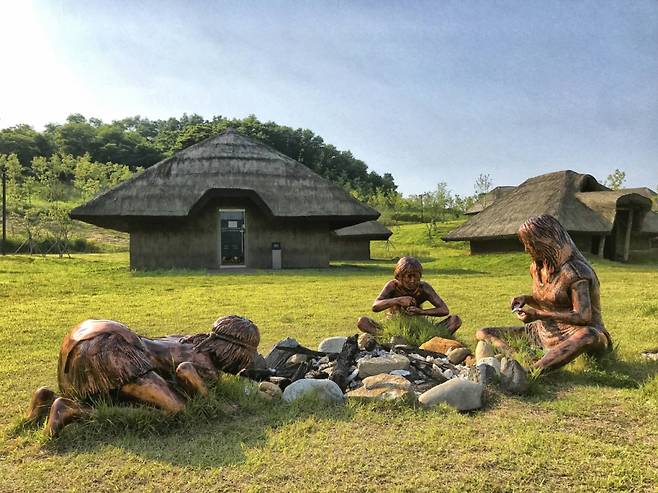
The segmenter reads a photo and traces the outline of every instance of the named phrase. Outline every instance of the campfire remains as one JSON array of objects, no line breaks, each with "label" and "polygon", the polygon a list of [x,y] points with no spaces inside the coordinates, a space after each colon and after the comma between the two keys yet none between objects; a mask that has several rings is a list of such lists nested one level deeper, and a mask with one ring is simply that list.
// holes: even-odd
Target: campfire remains
[{"label": "campfire remains", "polygon": [[[312,391],[327,400],[342,400],[346,397],[375,400],[404,400],[430,407],[440,402],[445,402],[460,410],[478,409],[482,404],[483,385],[498,382],[510,392],[523,393],[527,388],[527,375],[516,361],[496,358],[486,342],[475,351],[480,361],[476,365],[476,359],[460,342],[436,337],[419,347],[403,344],[380,343],[368,333],[349,337],[333,337],[322,342],[317,351],[303,346],[290,337],[277,343],[265,358],[259,358],[260,362],[241,375],[266,383],[261,383],[261,391],[269,398],[278,393],[272,383],[283,392],[283,400],[292,401]],[[444,353],[426,348],[446,348]]]}]

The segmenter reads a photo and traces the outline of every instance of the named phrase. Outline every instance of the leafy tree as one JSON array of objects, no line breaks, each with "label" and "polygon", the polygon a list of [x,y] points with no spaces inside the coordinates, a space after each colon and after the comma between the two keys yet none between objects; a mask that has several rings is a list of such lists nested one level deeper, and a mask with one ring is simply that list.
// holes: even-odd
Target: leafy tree
[{"label": "leafy tree", "polygon": [[45,212],[47,222],[49,226],[49,230],[54,239],[53,246],[57,251],[61,259],[65,253],[70,257],[69,248],[69,239],[72,227],[72,221],[69,215],[70,209],[61,203],[54,203],[49,206]]},{"label": "leafy tree", "polygon": [[76,156],[81,156],[87,153],[93,154],[96,150],[95,140],[97,131],[96,127],[89,123],[80,115],[72,115],[67,118],[67,123],[55,128],[54,133],[54,139],[57,144],[59,152]]},{"label": "leafy tree", "polygon": [[616,169],[606,178],[605,185],[613,190],[617,190],[622,188],[624,182],[626,177],[626,172]]},{"label": "leafy tree", "polygon": [[0,130],[0,154],[15,154],[22,165],[27,167],[35,156],[48,156],[53,152],[54,144],[50,138],[37,132],[29,125],[22,124]]},{"label": "leafy tree", "polygon": [[493,184],[492,180],[489,174],[480,174],[476,179],[474,187],[475,193],[477,197],[479,197],[484,194],[488,193],[492,188]]}]

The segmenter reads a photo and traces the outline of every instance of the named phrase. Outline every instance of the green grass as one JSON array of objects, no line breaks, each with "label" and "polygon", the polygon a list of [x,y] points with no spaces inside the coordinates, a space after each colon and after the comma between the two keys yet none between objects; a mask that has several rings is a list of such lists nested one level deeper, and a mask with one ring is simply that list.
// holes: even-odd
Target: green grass
[{"label": "green grass", "polygon": [[382,332],[378,338],[384,342],[388,342],[393,336],[401,336],[409,344],[419,346],[434,337],[448,338],[453,339],[454,337],[446,327],[439,325],[440,319],[434,319],[427,317],[413,317],[402,315],[399,315],[381,320]]},{"label": "green grass", "polygon": [[[57,349],[65,332],[77,322],[91,317],[117,319],[148,336],[207,330],[217,316],[235,313],[249,317],[262,329],[261,353],[287,335],[313,348],[325,336],[354,334],[356,317],[367,314],[373,299],[392,274],[393,260],[338,264],[327,270],[231,273],[179,272],[134,273],[128,270],[128,253],[124,253],[77,254],[72,258],[9,256],[0,259],[0,348],[0,491],[439,491],[655,491],[658,483],[658,363],[643,360],[639,351],[656,345],[658,268],[654,265],[624,265],[598,260],[593,263],[602,283],[603,317],[618,347],[612,360],[599,363],[580,358],[564,369],[540,378],[526,398],[490,393],[486,407],[480,412],[461,414],[445,407],[429,411],[406,406],[349,403],[343,407],[306,402],[291,406],[260,401],[235,378],[226,378],[216,385],[209,401],[195,399],[184,414],[170,419],[151,409],[101,405],[95,419],[69,426],[58,440],[46,440],[40,432],[16,429],[34,389],[42,385],[56,388]],[[508,299],[529,290],[528,259],[523,253],[470,257],[464,244],[428,243],[423,225],[407,225],[394,228],[393,246],[375,245],[375,257],[390,259],[416,250],[424,259],[424,276],[465,323],[456,335],[472,348],[477,328],[515,324]]]}]

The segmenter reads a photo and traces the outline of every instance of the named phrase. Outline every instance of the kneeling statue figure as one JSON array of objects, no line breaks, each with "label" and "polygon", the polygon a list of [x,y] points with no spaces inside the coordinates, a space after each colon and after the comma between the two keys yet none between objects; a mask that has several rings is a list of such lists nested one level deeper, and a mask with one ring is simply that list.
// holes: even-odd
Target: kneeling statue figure
[{"label": "kneeling statue figure", "polygon": [[221,372],[236,373],[252,364],[260,339],[258,328],[250,320],[237,316],[224,316],[214,322],[211,332],[187,336],[174,335],[157,338],[140,337],[128,327],[116,321],[104,320],[87,320],[76,326],[65,336],[59,353],[58,374],[59,396],[44,386],[34,393],[27,415],[28,423],[40,424],[47,417],[46,434],[57,435],[70,421],[90,413],[90,404],[94,398],[108,396],[134,401],[154,406],[172,414],[179,412],[185,407],[186,395],[208,395],[207,382],[215,380]]},{"label": "kneeling statue figure", "polygon": [[544,356],[534,363],[534,367],[542,371],[556,369],[568,363],[584,352],[595,355],[611,348],[611,338],[603,323],[601,312],[599,280],[591,266],[576,246],[570,236],[556,219],[548,214],[529,218],[519,227],[518,236],[532,259],[530,270],[532,281],[532,294],[517,296],[511,301],[511,308],[525,325],[517,327],[498,327],[481,329],[476,334],[477,339],[489,342],[505,352],[512,351],[504,338],[509,335],[518,335],[529,339],[531,343],[546,350]]}]

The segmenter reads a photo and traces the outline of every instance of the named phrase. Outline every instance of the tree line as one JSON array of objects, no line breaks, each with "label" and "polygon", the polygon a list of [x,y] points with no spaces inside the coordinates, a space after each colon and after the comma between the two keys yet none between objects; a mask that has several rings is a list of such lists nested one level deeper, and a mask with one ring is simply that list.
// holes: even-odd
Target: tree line
[{"label": "tree line", "polygon": [[208,120],[197,114],[187,115],[177,118],[154,120],[137,116],[105,123],[98,118],[87,118],[79,113],[68,116],[65,122],[48,124],[41,133],[25,123],[0,130],[0,154],[15,154],[27,175],[34,173],[32,163],[36,157],[49,158],[54,155],[80,157],[88,154],[90,161],[101,163],[114,163],[126,166],[133,171],[139,168],[147,168],[178,151],[223,131],[230,127],[245,135],[255,138],[271,146],[280,152],[304,164],[322,176],[338,184],[350,192],[366,198],[380,193],[386,195],[396,191],[397,187],[390,173],[379,174],[369,169],[363,161],[354,157],[350,151],[341,151],[310,130],[279,125],[273,122],[262,122],[252,115],[242,119],[214,116]]}]

